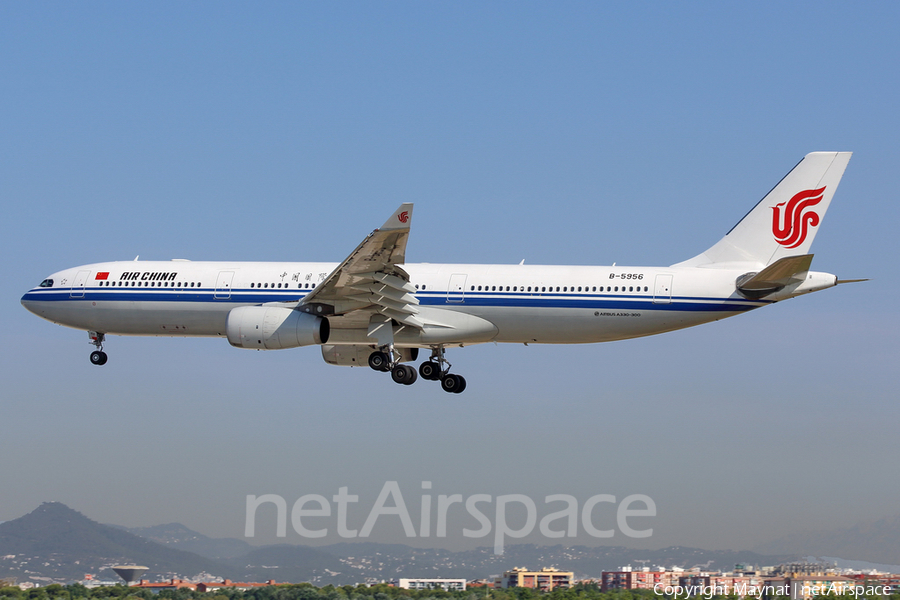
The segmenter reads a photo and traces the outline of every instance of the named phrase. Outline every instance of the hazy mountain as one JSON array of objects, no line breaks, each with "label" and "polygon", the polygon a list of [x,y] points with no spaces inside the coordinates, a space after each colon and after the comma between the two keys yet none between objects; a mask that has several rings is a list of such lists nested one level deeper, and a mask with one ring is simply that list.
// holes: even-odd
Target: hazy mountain
[{"label": "hazy mountain", "polygon": [[0,559],[0,574],[8,573],[24,578],[30,575],[66,580],[82,578],[85,573],[95,573],[105,578],[118,579],[108,567],[121,563],[135,563],[149,567],[148,576],[191,576],[204,572],[220,576],[227,576],[228,567],[195,554],[162,546],[154,542],[119,529],[97,523],[60,503],[52,502],[43,504],[30,513],[17,519],[0,524],[0,556],[8,558]]},{"label": "hazy mountain", "polygon": [[765,553],[801,553],[805,555],[826,556],[885,564],[900,564],[900,515],[881,519],[877,521],[862,523],[849,528],[842,528],[821,532],[808,532],[789,535],[758,547],[757,551]]},{"label": "hazy mountain", "polygon": [[[318,585],[333,584],[341,585],[408,577],[452,577],[472,579],[496,575],[517,566],[539,569],[552,566],[573,571],[580,577],[599,577],[604,570],[613,570],[625,565],[680,567],[702,566],[711,569],[731,569],[735,564],[770,565],[797,559],[797,554],[766,556],[750,552],[716,551],[677,547],[655,550],[634,550],[622,547],[544,546],[531,544],[509,545],[503,555],[495,555],[490,547],[458,552],[439,549],[422,549],[396,544],[382,544],[370,542],[342,543],[319,547],[280,545],[252,548],[241,540],[209,538],[178,524],[132,529],[144,538],[122,529],[97,523],[59,503],[46,503],[27,515],[0,525],[0,576],[11,574],[21,579],[47,577],[63,581],[79,579],[87,572],[111,579],[116,577],[107,567],[124,562],[149,566],[147,577],[155,580],[177,576],[189,578],[206,573],[205,579],[228,577],[232,580],[294,582],[309,581]],[[249,552],[216,561],[186,550],[188,546],[213,555],[228,555],[247,547]]]},{"label": "hazy mountain", "polygon": [[253,550],[252,546],[245,541],[232,538],[211,538],[191,530],[179,523],[171,523],[169,524],[136,528],[129,528],[113,526],[168,547],[195,553],[210,559],[228,559],[242,556]]},{"label": "hazy mountain", "polygon": [[256,581],[266,581],[272,579],[281,582],[310,582],[320,586],[328,584],[341,585],[358,583],[371,576],[369,569],[362,573],[356,571],[340,558],[320,550],[304,546],[284,545],[276,545],[258,548],[241,557],[230,559],[229,563]]},{"label": "hazy mountain", "polygon": [[[217,561],[174,547],[175,541],[188,542],[193,538],[202,545],[204,537],[181,526],[167,528],[141,528],[170,541],[164,545],[119,528],[98,523],[60,503],[45,503],[25,516],[0,524],[0,577],[5,575],[16,576],[19,580],[49,578],[62,582],[81,579],[88,572],[113,581],[119,578],[109,567],[122,563],[136,563],[150,568],[144,577],[153,580],[168,579],[172,577],[194,578],[204,573],[203,580],[217,580],[225,577],[238,581],[264,581],[272,579],[283,582],[321,581],[328,583],[358,581],[359,576],[346,574],[341,580],[336,578],[344,566],[339,558],[311,548],[283,546],[253,549],[240,560]],[[221,547],[230,548],[245,543],[239,540],[212,540]]]},{"label": "hazy mountain", "polygon": [[371,572],[378,572],[379,578],[390,579],[400,577],[453,577],[480,578],[499,574],[516,566],[523,566],[536,569],[553,566],[561,569],[574,571],[577,577],[599,578],[603,570],[614,570],[630,564],[636,567],[658,565],[667,567],[678,566],[686,568],[697,566],[713,569],[731,569],[737,563],[761,566],[778,564],[797,559],[797,555],[779,556],[765,556],[747,551],[712,551],[681,547],[674,547],[658,550],[635,550],[622,547],[548,546],[529,544],[506,545],[504,555],[494,555],[492,548],[479,548],[474,550],[457,552],[435,549],[418,549],[401,545],[369,543],[340,543],[317,548],[322,551],[338,556],[348,565],[367,565]]}]

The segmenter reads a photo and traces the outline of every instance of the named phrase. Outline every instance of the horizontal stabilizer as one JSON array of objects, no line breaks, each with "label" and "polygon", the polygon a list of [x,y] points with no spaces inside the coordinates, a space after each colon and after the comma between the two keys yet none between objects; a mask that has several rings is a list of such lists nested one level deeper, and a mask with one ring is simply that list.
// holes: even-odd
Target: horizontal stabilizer
[{"label": "horizontal stabilizer", "polygon": [[811,265],[814,254],[785,257],[776,261],[758,273],[749,273],[738,278],[736,285],[737,291],[748,298],[757,299],[776,292],[790,284],[803,281]]}]

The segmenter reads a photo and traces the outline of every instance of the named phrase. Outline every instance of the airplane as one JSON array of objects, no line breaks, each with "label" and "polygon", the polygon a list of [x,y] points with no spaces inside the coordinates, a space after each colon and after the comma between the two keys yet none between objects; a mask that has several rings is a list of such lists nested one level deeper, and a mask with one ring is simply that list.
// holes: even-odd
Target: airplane
[{"label": "airplane", "polygon": [[[30,312],[54,323],[87,331],[92,345],[91,364],[104,365],[108,358],[103,349],[107,335],[224,337],[236,348],[271,350],[318,345],[326,363],[342,366],[366,366],[390,374],[396,383],[410,385],[419,377],[440,382],[444,391],[460,394],[466,387],[466,378],[451,371],[444,349],[482,343],[565,344],[605,342],[654,335],[710,322],[847,282],[827,273],[811,271],[810,247],[850,159],[851,152],[815,152],[807,155],[716,244],[693,258],[665,267],[454,264],[406,264],[406,251],[414,205],[404,202],[379,229],[374,230],[341,263],[142,261],[109,262],[80,266],[53,273],[20,299]],[[417,369],[407,363],[417,361],[420,348],[431,354]]]}]

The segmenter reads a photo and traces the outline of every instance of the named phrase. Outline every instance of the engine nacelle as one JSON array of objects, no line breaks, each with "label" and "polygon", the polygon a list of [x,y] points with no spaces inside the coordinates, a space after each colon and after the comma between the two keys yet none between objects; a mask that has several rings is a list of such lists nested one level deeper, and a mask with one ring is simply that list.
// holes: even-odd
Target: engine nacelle
[{"label": "engine nacelle", "polygon": [[327,343],[330,332],[328,319],[281,307],[245,306],[235,308],[228,313],[226,325],[227,339],[231,345],[240,348],[275,350]]},{"label": "engine nacelle", "polygon": [[[321,345],[323,359],[329,364],[339,366],[361,366],[368,367],[368,358],[375,350],[372,345]],[[396,348],[395,350],[401,355],[400,362],[413,362],[417,360],[419,352],[419,348]]]}]

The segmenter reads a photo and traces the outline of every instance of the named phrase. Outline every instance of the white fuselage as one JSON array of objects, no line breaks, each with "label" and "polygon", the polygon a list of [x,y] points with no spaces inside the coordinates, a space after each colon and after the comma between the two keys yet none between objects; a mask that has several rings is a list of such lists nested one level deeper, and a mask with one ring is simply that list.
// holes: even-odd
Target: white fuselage
[{"label": "white fuselage", "polygon": [[[675,267],[559,266],[430,264],[406,264],[421,310],[431,307],[480,317],[497,327],[493,337],[457,341],[458,345],[488,341],[515,343],[593,343],[651,335],[717,320],[769,304],[776,299],[750,300],[737,293],[734,281],[747,270]],[[224,336],[228,312],[237,307],[277,303],[297,303],[336,268],[336,263],[197,262],[187,261],[139,261],[101,263],[63,270],[47,278],[52,284],[32,289],[21,299],[25,308],[50,321],[73,328],[109,334],[171,336]],[[362,328],[333,328],[329,344],[372,344]],[[429,345],[403,342],[398,338],[398,345]]]}]

